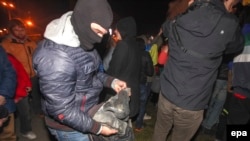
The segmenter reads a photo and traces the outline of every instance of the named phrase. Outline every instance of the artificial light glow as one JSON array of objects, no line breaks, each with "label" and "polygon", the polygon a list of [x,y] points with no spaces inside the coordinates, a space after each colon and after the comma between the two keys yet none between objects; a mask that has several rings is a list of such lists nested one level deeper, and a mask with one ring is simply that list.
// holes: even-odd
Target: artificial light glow
[{"label": "artificial light glow", "polygon": [[7,3],[6,2],[2,2],[2,5],[7,6]]},{"label": "artificial light glow", "polygon": [[1,2],[3,6],[12,8],[16,8],[15,7],[13,3]]},{"label": "artificial light glow", "polygon": [[33,26],[33,22],[31,21],[26,21],[26,24],[29,26]]},{"label": "artificial light glow", "polygon": [[14,8],[14,5],[11,3],[9,3],[9,7]]}]

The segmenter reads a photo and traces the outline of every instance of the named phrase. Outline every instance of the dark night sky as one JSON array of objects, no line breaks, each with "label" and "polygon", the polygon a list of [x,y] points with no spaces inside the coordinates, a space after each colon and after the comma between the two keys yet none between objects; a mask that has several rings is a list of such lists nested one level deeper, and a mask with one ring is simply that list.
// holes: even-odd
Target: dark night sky
[{"label": "dark night sky", "polygon": [[[152,33],[156,33],[159,29],[161,24],[164,20],[166,15],[167,5],[168,0],[108,0],[113,10],[115,16],[114,21],[120,18],[128,16],[133,16],[136,20],[139,34],[148,32]],[[17,8],[11,12],[13,17],[29,18],[33,20],[36,26],[36,30],[39,32],[43,32],[45,27],[51,20],[59,17],[65,12],[72,9],[76,0],[13,0],[15,3]],[[8,18],[6,10],[2,6],[0,9],[0,27],[5,26]]]}]

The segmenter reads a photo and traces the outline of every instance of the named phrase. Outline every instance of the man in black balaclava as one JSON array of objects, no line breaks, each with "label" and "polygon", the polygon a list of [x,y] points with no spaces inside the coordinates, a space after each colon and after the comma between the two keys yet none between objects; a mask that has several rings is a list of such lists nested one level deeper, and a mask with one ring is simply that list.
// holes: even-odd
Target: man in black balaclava
[{"label": "man in black balaclava", "polygon": [[[107,32],[113,18],[111,9],[106,0],[78,0],[75,7],[74,12],[70,11],[66,13],[59,18],[54,20],[47,25],[44,35],[45,39],[40,42],[33,56],[33,66],[39,78],[39,82],[41,90],[43,96],[42,105],[45,116],[45,122],[51,134],[55,135],[59,141],[72,140],[90,141],[88,135],[91,134],[108,136],[117,133],[118,131],[93,119],[89,113],[89,110],[99,101],[99,95],[103,87],[109,87],[115,90],[117,93],[121,90],[127,87],[125,82],[110,76],[99,71],[99,67],[102,62],[97,52],[93,47],[95,43],[101,42],[102,38]],[[60,133],[67,135],[65,136],[60,136]]]},{"label": "man in black balaclava", "polygon": [[79,1],[75,8],[71,18],[71,22],[75,32],[78,36],[81,44],[84,49],[89,50],[93,49],[93,44],[101,42],[102,38],[102,35],[101,37],[94,32],[93,32],[92,28],[92,23],[95,23],[100,25],[106,34],[107,30],[111,24],[113,18],[111,9],[110,8],[107,2],[103,0],[93,0],[95,1],[87,2],[89,3]]}]

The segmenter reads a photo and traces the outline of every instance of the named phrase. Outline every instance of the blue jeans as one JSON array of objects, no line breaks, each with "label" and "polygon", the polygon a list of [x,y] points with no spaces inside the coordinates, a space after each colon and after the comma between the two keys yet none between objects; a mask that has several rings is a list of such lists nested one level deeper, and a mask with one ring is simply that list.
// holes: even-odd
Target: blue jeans
[{"label": "blue jeans", "polygon": [[206,112],[205,117],[202,123],[202,126],[208,129],[211,129],[215,123],[217,123],[219,119],[219,117],[223,108],[223,106],[225,102],[227,95],[227,80],[221,80],[217,79],[215,83],[215,84],[212,96],[210,100],[209,106]]},{"label": "blue jeans", "polygon": [[140,84],[140,106],[139,113],[137,117],[136,122],[135,124],[136,128],[142,128],[143,124],[143,120],[146,110],[147,101],[149,96],[150,92],[148,92],[148,88],[147,84]]},{"label": "blue jeans", "polygon": [[80,132],[76,131],[72,131],[70,132],[59,130],[53,129],[48,127],[49,130],[51,134],[55,136],[55,138],[59,141],[90,141],[88,135],[89,134],[84,134]]}]

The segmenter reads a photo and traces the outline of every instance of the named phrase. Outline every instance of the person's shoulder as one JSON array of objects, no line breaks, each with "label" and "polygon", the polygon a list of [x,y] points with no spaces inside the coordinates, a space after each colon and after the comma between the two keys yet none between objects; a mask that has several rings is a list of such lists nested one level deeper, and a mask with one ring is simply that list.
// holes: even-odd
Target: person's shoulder
[{"label": "person's shoulder", "polygon": [[4,36],[6,37],[2,37],[1,42],[1,44],[4,44],[12,42],[12,38],[8,37],[10,36]]},{"label": "person's shoulder", "polygon": [[239,24],[239,20],[237,16],[231,13],[226,12],[223,16],[223,19],[232,24]]},{"label": "person's shoulder", "polygon": [[6,57],[6,52],[4,48],[0,45],[0,57],[3,58],[4,58],[5,55]]}]

